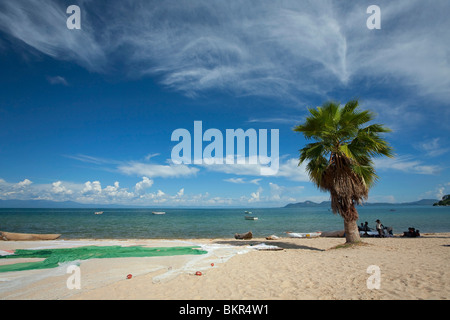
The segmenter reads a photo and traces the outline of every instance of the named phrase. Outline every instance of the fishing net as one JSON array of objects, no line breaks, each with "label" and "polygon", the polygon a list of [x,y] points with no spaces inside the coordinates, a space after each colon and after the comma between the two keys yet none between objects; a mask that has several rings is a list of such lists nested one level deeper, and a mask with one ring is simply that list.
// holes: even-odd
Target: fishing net
[{"label": "fishing net", "polygon": [[19,271],[37,269],[45,269],[58,267],[62,263],[81,260],[104,258],[148,257],[184,255],[197,255],[206,254],[208,251],[199,250],[199,246],[163,247],[151,247],[133,246],[129,247],[115,246],[86,246],[82,247],[47,249],[18,249],[11,255],[0,256],[0,259],[21,258],[43,258],[46,260],[35,262],[31,262],[11,264],[0,266],[0,272],[4,272]]}]

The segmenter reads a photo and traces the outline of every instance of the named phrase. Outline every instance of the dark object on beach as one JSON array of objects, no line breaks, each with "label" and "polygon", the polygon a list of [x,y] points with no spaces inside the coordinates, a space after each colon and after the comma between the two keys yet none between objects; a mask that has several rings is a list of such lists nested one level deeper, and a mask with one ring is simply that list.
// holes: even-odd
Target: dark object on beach
[{"label": "dark object on beach", "polygon": [[339,231],[334,231],[322,232],[320,236],[321,237],[344,237],[345,235],[345,230],[337,230]]},{"label": "dark object on beach", "polygon": [[62,235],[60,234],[36,234],[18,233],[6,232],[0,231],[0,238],[1,240],[10,241],[26,241],[47,240],[53,240],[57,239]]},{"label": "dark object on beach", "polygon": [[407,232],[404,232],[404,237],[420,237],[420,233],[419,230],[414,229],[416,228],[409,227]]},{"label": "dark object on beach", "polygon": [[245,240],[249,240],[252,239],[253,235],[251,231],[248,232],[243,234],[240,234],[236,233],[235,235],[235,239]]}]

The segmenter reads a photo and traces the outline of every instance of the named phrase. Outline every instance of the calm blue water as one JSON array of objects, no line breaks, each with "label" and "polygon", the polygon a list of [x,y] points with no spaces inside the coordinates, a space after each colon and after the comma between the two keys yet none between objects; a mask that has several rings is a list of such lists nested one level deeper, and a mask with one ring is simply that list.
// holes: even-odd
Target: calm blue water
[{"label": "calm blue water", "polygon": [[[324,207],[309,208],[232,209],[160,209],[156,211],[166,211],[165,215],[151,215],[151,209],[103,209],[104,213],[100,215],[94,215],[94,209],[0,209],[0,230],[4,231],[24,233],[59,233],[66,239],[88,238],[109,239],[132,238],[228,238],[233,237],[235,233],[243,233],[251,230],[255,237],[265,237],[273,234],[284,237],[284,231],[303,232],[343,230],[343,220]],[[375,220],[380,219],[385,226],[392,226],[395,233],[401,233],[409,227],[414,227],[422,232],[450,232],[450,207],[414,206],[368,206],[358,208],[360,219],[358,224],[367,220],[370,227],[375,227]],[[252,211],[259,219],[255,221],[244,220],[244,210]]]}]

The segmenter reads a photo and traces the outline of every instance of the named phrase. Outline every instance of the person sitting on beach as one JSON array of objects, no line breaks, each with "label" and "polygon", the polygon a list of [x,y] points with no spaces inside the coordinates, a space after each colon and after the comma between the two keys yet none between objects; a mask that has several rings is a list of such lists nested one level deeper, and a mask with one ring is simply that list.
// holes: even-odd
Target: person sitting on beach
[{"label": "person sitting on beach", "polygon": [[404,237],[418,237],[420,236],[420,232],[414,228],[410,227],[407,232],[404,232]]},{"label": "person sitting on beach", "polygon": [[363,228],[363,231],[371,231],[371,229],[368,225],[368,222],[366,221]]}]

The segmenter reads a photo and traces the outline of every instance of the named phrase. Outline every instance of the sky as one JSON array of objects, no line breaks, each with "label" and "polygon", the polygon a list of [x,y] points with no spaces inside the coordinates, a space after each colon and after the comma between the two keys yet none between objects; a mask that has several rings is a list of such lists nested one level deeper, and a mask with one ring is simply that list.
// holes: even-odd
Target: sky
[{"label": "sky", "polygon": [[[426,198],[439,199],[450,192],[450,134],[450,2],[446,0],[346,1],[234,0],[95,1],[83,0],[57,1],[46,0],[36,1],[0,1],[0,199],[75,201],[80,203],[159,207],[277,207],[293,202],[329,200],[329,194],[319,191],[310,181],[303,165],[298,167],[299,150],[308,142],[291,128],[305,121],[309,109],[331,100],[344,104],[351,99],[359,99],[361,109],[376,113],[376,120],[393,130],[383,136],[395,150],[395,158],[374,159],[379,181],[370,191],[368,202],[402,203]],[[171,154],[180,141],[171,138],[178,128],[190,133],[193,157],[195,121],[201,122],[203,132],[222,133],[225,147],[227,130],[254,130],[259,137],[267,129],[269,146],[273,130],[278,130],[278,170],[272,175],[261,175],[262,163],[251,164],[249,155],[245,164],[174,163]],[[66,9],[72,5],[79,6],[79,19]],[[373,4],[380,9],[378,17],[366,9]],[[374,21],[379,21],[380,29],[367,27]],[[196,147],[204,149],[211,143],[205,140]],[[80,29],[68,27],[68,22],[79,23]]]}]

